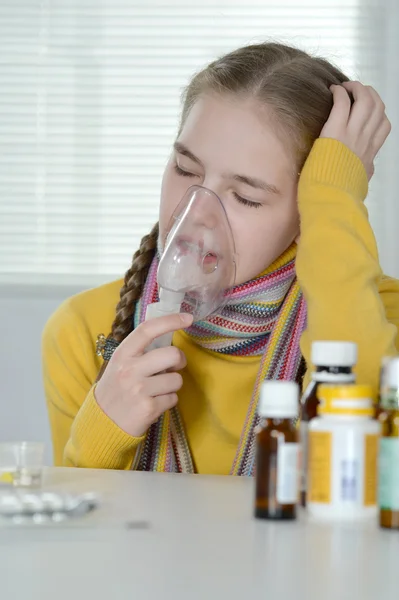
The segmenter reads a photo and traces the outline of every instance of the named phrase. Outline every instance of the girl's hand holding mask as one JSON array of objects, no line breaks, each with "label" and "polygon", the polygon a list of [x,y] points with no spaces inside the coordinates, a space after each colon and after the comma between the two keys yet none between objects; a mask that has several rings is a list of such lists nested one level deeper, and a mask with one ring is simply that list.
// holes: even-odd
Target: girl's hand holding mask
[{"label": "girl's hand holding mask", "polygon": [[[344,144],[360,158],[364,165],[369,181],[374,173],[374,159],[387,138],[391,130],[391,125],[385,113],[385,106],[379,95],[372,87],[363,85],[356,81],[350,81],[339,85],[334,85],[329,89],[332,91],[334,104],[330,115],[321,132],[320,137],[336,139]],[[349,93],[353,96],[354,101],[352,105]]]},{"label": "girl's hand holding mask", "polygon": [[177,371],[186,367],[186,358],[178,348],[172,346],[156,349],[145,353],[146,348],[159,336],[191,326],[192,316],[188,314],[174,314],[147,321],[139,325],[120,345],[115,351],[104,374],[96,386],[95,395],[98,405],[112,421],[131,436],[140,437],[146,432],[150,425],[158,419],[160,415],[177,404],[177,392],[183,385],[182,377]]}]

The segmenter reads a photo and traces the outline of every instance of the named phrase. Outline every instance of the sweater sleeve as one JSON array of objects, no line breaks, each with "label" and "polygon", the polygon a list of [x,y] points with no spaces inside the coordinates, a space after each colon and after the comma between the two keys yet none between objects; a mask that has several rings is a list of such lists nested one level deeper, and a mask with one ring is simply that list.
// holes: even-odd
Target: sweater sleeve
[{"label": "sweater sleeve", "polygon": [[372,385],[375,394],[377,389],[382,356],[396,354],[399,318],[399,283],[383,276],[380,268],[375,238],[368,220],[368,214],[364,202],[368,187],[366,174],[360,159],[340,142],[330,139],[319,139],[315,143],[302,172],[299,183],[298,198],[301,221],[301,237],[298,245],[297,262],[297,275],[307,303],[308,311],[308,324],[301,340],[301,350],[308,366],[304,386],[309,381],[311,368],[310,353],[312,342],[316,340],[348,340],[358,343],[359,356],[356,372],[358,382]]},{"label": "sweater sleeve", "polygon": [[96,402],[93,383],[98,371],[98,366],[94,353],[93,342],[88,334],[84,322],[74,310],[71,301],[66,301],[49,320],[44,331],[42,341],[43,371],[44,386],[53,442],[54,464],[58,466],[69,466],[95,468],[130,469],[136,449],[143,438],[134,438],[123,431],[103,412]]}]

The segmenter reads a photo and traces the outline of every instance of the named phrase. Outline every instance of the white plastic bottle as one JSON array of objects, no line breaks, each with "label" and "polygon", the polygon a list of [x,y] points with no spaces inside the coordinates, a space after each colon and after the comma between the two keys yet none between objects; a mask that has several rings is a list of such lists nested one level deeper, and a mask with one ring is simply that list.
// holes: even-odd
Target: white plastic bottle
[{"label": "white plastic bottle", "polygon": [[318,387],[324,383],[337,385],[355,383],[355,375],[352,370],[357,361],[357,346],[354,342],[342,341],[313,341],[311,351],[311,361],[314,366],[310,382],[301,398],[300,411],[300,439],[302,460],[301,469],[301,505],[306,506],[308,460],[308,431],[311,420],[317,416],[318,396]]},{"label": "white plastic bottle", "polygon": [[377,516],[377,467],[378,441],[380,434],[380,425],[373,417],[372,391],[368,385],[321,385],[318,390],[319,399],[318,416],[311,421],[309,427],[309,464],[308,511],[311,516],[323,519],[359,519]]}]

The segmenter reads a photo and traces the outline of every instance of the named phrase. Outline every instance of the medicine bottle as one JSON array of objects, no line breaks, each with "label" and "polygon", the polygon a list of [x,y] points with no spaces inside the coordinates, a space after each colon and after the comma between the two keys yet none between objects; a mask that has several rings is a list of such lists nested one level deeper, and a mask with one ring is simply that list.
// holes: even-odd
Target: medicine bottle
[{"label": "medicine bottle", "polygon": [[383,396],[386,395],[389,390],[388,383],[388,370],[391,362],[394,357],[392,356],[384,356],[381,361],[380,373],[379,382],[379,390],[377,400],[375,407],[375,418],[379,419],[378,418],[381,411],[383,410],[381,404]]},{"label": "medicine bottle", "polygon": [[318,416],[311,421],[309,428],[309,484],[307,505],[310,515],[320,518],[333,519],[355,519],[376,516],[377,510],[376,502],[377,488],[377,462],[378,444],[381,426],[373,417],[374,412],[371,387],[364,385],[335,386],[322,384],[318,390],[320,401],[318,408]]},{"label": "medicine bottle", "polygon": [[287,381],[267,381],[262,386],[258,412],[261,419],[256,438],[257,447],[256,456],[256,483],[255,516],[259,518],[280,520],[296,518],[296,506],[298,501],[299,455],[298,432],[293,420],[298,417],[299,395],[299,388],[295,382]]},{"label": "medicine bottle", "polygon": [[300,495],[302,507],[306,505],[308,459],[308,429],[310,421],[316,417],[319,402],[317,393],[319,385],[323,383],[340,384],[355,383],[355,376],[352,370],[357,361],[357,346],[354,342],[340,341],[316,341],[312,343],[311,354],[311,361],[315,368],[312,374],[311,380],[301,399],[300,408],[300,430],[301,458]]},{"label": "medicine bottle", "polygon": [[399,356],[390,360],[384,360],[384,379],[380,394],[379,419],[382,429],[382,436],[380,440],[379,457],[379,488],[378,492],[379,518],[381,527],[392,529],[399,529]]}]

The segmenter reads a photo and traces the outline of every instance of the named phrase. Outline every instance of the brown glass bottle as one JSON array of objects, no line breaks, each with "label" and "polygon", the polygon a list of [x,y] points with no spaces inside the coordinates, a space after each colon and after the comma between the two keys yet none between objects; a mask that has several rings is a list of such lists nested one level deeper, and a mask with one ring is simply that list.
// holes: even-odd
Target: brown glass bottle
[{"label": "brown glass bottle", "polygon": [[399,529],[399,358],[393,358],[384,362],[384,384],[381,388],[379,412],[378,419],[381,425],[381,434],[379,454],[379,519],[381,528]]},{"label": "brown glass bottle", "polygon": [[326,384],[330,383],[335,385],[355,383],[355,376],[352,371],[357,359],[357,345],[351,342],[327,341],[317,341],[312,344],[312,362],[315,366],[315,370],[312,374],[312,379],[302,397],[300,404],[300,433],[301,455],[300,500],[302,506],[306,506],[308,458],[308,430],[309,422],[317,416],[317,409],[319,402],[317,391],[320,384]]},{"label": "brown glass bottle", "polygon": [[296,507],[298,499],[298,433],[293,421],[298,413],[298,386],[294,382],[276,381],[268,381],[263,385],[259,410],[261,421],[257,435],[255,511],[255,517],[264,519],[285,520],[291,520],[296,518]]}]

